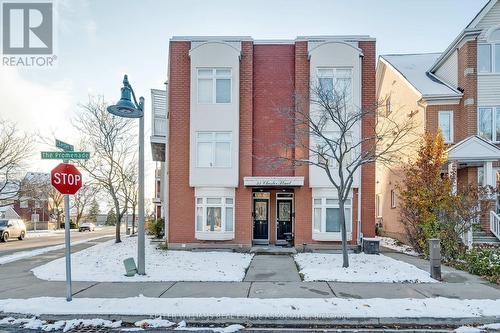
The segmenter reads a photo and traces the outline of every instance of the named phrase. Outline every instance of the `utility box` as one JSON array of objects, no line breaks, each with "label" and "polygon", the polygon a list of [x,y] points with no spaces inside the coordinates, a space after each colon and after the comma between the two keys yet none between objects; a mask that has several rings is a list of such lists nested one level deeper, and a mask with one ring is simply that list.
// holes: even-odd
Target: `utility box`
[{"label": "utility box", "polygon": [[379,239],[375,238],[363,238],[363,252],[366,254],[379,254]]},{"label": "utility box", "polygon": [[430,239],[428,240],[429,246],[429,250],[430,270],[430,274],[432,278],[437,280],[441,280],[441,258],[440,243],[440,239]]},{"label": "utility box", "polygon": [[125,268],[126,272],[125,276],[130,277],[131,277],[137,274],[138,270],[137,271],[137,267],[133,258],[128,258],[123,261]]}]

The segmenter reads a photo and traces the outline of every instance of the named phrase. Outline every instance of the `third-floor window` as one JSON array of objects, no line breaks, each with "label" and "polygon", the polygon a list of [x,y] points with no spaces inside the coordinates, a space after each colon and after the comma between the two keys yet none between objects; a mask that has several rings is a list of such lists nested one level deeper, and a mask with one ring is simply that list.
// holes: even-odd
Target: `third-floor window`
[{"label": "third-floor window", "polygon": [[317,70],[319,89],[321,95],[328,98],[344,98],[346,104],[352,104],[352,68],[341,68],[333,67],[331,68],[318,68]]},{"label": "third-floor window", "polygon": [[477,61],[478,73],[500,73],[500,29],[496,29],[489,34],[488,39],[488,43],[484,43],[478,44],[477,49]]},{"label": "third-floor window", "polygon": [[203,104],[224,104],[231,103],[231,68],[197,68],[197,93],[198,103]]}]

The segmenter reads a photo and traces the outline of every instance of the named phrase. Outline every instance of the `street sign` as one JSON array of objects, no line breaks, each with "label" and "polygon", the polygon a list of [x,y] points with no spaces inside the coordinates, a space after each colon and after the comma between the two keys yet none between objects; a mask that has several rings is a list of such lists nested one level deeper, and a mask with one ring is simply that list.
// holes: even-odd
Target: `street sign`
[{"label": "street sign", "polygon": [[41,158],[44,159],[48,159],[69,160],[85,160],[90,159],[90,152],[80,152],[68,151],[62,152],[52,151],[50,152],[45,151],[41,152]]},{"label": "street sign", "polygon": [[56,139],[55,142],[56,147],[61,149],[65,151],[74,151],[74,146],[70,144],[64,142],[60,140]]},{"label": "street sign", "polygon": [[51,182],[54,187],[62,194],[69,194],[73,195],[81,188],[82,184],[82,175],[74,165],[65,163],[61,163],[51,171]]}]

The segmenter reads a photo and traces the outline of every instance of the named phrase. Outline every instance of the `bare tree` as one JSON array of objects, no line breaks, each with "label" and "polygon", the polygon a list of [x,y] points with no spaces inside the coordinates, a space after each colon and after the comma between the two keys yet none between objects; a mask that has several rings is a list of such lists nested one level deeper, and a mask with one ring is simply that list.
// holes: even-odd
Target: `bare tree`
[{"label": "bare tree", "polygon": [[19,131],[17,127],[14,123],[0,119],[0,207],[3,206],[11,205],[18,196],[21,187],[20,176],[22,165],[30,156],[33,142],[31,137],[27,134]]},{"label": "bare tree", "polygon": [[50,189],[48,193],[49,207],[50,214],[52,218],[56,220],[57,224],[57,228],[60,229],[62,225],[62,219],[64,211],[63,208],[63,202],[64,196],[57,190],[54,187],[50,186]]},{"label": "bare tree", "polygon": [[126,173],[130,169],[126,167],[131,161],[131,152],[136,151],[134,145],[132,123],[127,119],[114,116],[107,112],[107,106],[102,97],[91,97],[88,103],[82,106],[74,122],[74,127],[81,132],[83,138],[81,144],[81,149],[87,149],[91,151],[91,159],[77,163],[81,168],[86,171],[96,184],[107,192],[114,207],[117,222],[116,226],[115,241],[120,243],[120,223],[128,207],[127,189],[124,182],[127,177]]},{"label": "bare tree", "polygon": [[128,202],[128,206],[132,209],[132,234],[136,233],[135,232],[135,227],[136,211],[138,204],[138,174],[137,172],[138,168],[137,164],[137,160],[134,155],[131,161],[127,166],[128,170],[122,173],[124,177],[123,181],[125,190],[125,198]]},{"label": "bare tree", "polygon": [[75,222],[78,226],[83,217],[86,210],[91,203],[97,193],[97,188],[94,184],[90,183],[84,183],[80,189],[73,197],[71,201],[72,205],[72,209],[74,210],[75,214]]},{"label": "bare tree", "polygon": [[286,132],[288,136],[280,145],[285,148],[279,150],[283,152],[279,157],[268,157],[279,163],[274,163],[274,167],[289,166],[293,168],[308,166],[322,170],[338,195],[343,258],[343,267],[348,267],[347,240],[346,223],[345,210],[345,204],[349,197],[354,182],[359,175],[362,167],[378,161],[388,165],[400,159],[404,150],[410,143],[406,138],[415,127],[412,113],[402,116],[400,114],[383,112],[378,103],[369,107],[361,107],[354,105],[351,96],[351,88],[348,83],[339,80],[337,84],[323,84],[312,85],[308,96],[295,96],[295,107],[280,108],[276,109],[293,125]]}]

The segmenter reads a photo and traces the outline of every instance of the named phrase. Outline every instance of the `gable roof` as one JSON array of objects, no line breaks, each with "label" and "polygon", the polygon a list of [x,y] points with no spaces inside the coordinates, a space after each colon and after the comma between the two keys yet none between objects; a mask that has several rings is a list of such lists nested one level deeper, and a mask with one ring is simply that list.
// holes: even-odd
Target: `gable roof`
[{"label": "gable roof", "polygon": [[425,53],[421,54],[404,54],[382,55],[381,58],[392,67],[396,70],[417,90],[421,93],[423,98],[442,97],[461,97],[462,93],[452,88],[436,77],[428,72],[428,70],[440,55],[440,53]]},{"label": "gable roof", "polygon": [[429,72],[433,73],[440,67],[442,63],[448,59],[448,58],[463,40],[468,37],[480,35],[481,29],[476,28],[477,25],[492,8],[496,4],[498,0],[489,0],[471,21],[460,33],[447,48],[429,69]]},{"label": "gable roof", "polygon": [[494,144],[489,141],[484,139],[477,135],[473,135],[464,139],[448,149],[448,160],[463,161],[494,161],[500,159],[500,149]]}]

